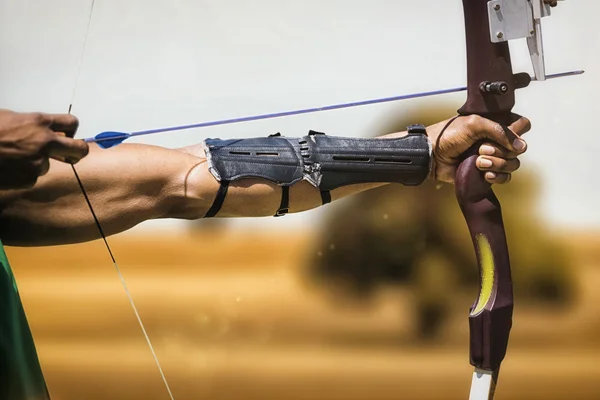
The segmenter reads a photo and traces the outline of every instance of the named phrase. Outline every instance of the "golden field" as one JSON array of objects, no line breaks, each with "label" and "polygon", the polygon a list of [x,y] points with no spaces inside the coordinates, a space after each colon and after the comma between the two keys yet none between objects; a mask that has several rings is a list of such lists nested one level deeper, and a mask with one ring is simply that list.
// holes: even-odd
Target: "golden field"
[{"label": "golden field", "polygon": [[[384,289],[369,303],[336,301],[334,292],[313,286],[302,270],[311,239],[309,233],[209,231],[182,235],[121,235],[109,239],[176,399],[271,399],[302,400],[467,399],[472,369],[468,362],[467,309],[475,293],[456,293],[465,308],[455,310],[443,336],[428,344],[415,341],[410,291],[397,288]],[[7,248],[35,339],[53,400],[141,399],[148,400],[169,399],[123,288],[101,240],[86,244],[43,248]],[[496,398],[516,400],[600,399],[600,264],[599,235],[564,235],[578,266],[578,297],[575,304],[562,310],[517,304],[509,351],[502,370]]]}]

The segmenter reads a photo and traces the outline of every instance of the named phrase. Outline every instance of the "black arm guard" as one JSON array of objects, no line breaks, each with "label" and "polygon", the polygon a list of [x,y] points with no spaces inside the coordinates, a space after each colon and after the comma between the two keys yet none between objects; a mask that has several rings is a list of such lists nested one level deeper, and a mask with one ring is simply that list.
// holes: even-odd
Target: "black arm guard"
[{"label": "black arm guard", "polygon": [[306,180],[321,191],[324,204],[330,201],[329,191],[342,186],[361,183],[392,182],[408,185],[419,185],[426,179],[430,171],[431,151],[429,140],[422,130],[410,130],[408,135],[400,138],[382,139],[372,139],[333,137],[311,130],[307,136],[300,138],[286,138],[278,134],[265,138],[256,138],[231,140],[209,139],[205,140],[205,147],[210,171],[219,182],[226,185],[233,181],[245,178],[263,178],[284,187],[282,205],[278,214],[287,212],[287,191],[291,185],[301,180]]},{"label": "black arm guard", "polygon": [[410,134],[406,137],[390,139],[363,139],[332,137],[311,131],[309,135],[300,140],[302,156],[304,161],[305,179],[322,190],[332,190],[336,188],[352,184],[382,182],[394,182],[410,186],[419,185],[425,180],[429,173],[430,167],[430,151],[428,138],[422,134]]}]

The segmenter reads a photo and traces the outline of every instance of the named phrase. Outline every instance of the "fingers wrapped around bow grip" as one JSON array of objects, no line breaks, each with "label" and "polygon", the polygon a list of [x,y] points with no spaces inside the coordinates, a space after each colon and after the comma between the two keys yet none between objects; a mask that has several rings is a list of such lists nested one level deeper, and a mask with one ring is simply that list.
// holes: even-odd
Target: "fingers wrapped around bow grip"
[{"label": "fingers wrapped around bow grip", "polygon": [[[471,308],[469,317],[470,333],[470,357],[472,365],[483,370],[497,371],[506,353],[512,321],[513,305],[513,295],[509,257],[500,204],[489,183],[485,181],[483,173],[476,168],[478,146],[474,146],[459,167],[455,178],[456,195],[470,232],[475,249],[480,275],[480,294]],[[511,112],[515,102],[515,90],[527,86],[529,82],[520,75],[513,74],[508,42],[494,43],[490,40],[487,0],[463,0],[465,19],[467,55],[468,95],[466,103],[459,111],[460,115],[479,115],[507,126],[514,117]]]}]

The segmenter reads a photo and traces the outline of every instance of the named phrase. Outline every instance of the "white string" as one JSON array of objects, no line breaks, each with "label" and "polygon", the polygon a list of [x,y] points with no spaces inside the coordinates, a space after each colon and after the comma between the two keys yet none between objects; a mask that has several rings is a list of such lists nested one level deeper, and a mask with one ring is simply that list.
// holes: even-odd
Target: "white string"
[{"label": "white string", "polygon": [[[71,164],[74,174],[91,213],[94,219],[95,223],[107,249],[130,303],[148,346],[151,352],[165,387],[171,400],[175,400],[153,346],[126,282],[121,270],[118,265],[102,228],[99,220],[92,206],[90,199],[76,170],[74,165]],[[81,69],[85,52],[87,41],[89,35],[94,7],[95,0],[92,1],[88,18],[88,23],[80,56],[78,64],[75,85],[73,90],[68,112],[70,115],[79,81]]]}]

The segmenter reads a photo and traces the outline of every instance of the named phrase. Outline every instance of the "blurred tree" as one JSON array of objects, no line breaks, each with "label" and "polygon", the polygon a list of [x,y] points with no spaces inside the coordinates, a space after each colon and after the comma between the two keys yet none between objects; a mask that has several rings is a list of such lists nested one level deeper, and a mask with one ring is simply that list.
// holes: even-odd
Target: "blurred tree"
[{"label": "blurred tree", "polygon": [[[341,289],[352,298],[367,299],[385,284],[408,285],[413,289],[417,314],[417,334],[419,338],[434,338],[443,327],[443,322],[453,304],[458,304],[456,296],[471,292],[474,298],[477,292],[478,279],[476,260],[466,225],[455,198],[453,185],[428,181],[418,187],[405,187],[401,185],[390,185],[355,196],[328,213],[323,230],[314,243],[319,250],[308,262],[309,277],[337,292]],[[526,301],[565,306],[574,295],[574,282],[566,249],[561,242],[550,234],[535,212],[535,201],[538,189],[535,176],[527,171],[526,165],[515,176],[510,184],[495,188],[502,205],[509,245],[516,297],[519,302]],[[428,125],[453,115],[457,107],[443,104],[436,107],[429,102],[424,111],[411,112],[410,116],[397,118],[395,122],[379,131],[383,133],[404,130],[407,125],[417,122]],[[462,308],[464,297],[460,297]]]}]

